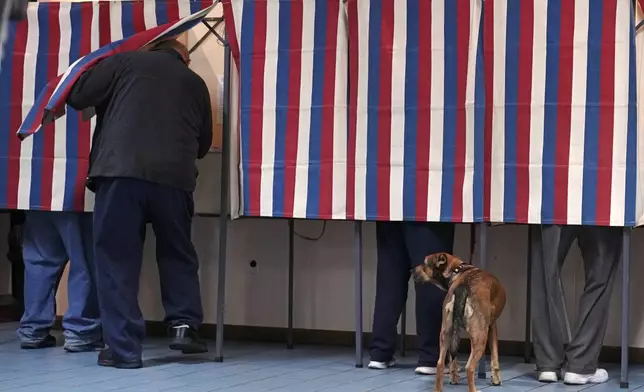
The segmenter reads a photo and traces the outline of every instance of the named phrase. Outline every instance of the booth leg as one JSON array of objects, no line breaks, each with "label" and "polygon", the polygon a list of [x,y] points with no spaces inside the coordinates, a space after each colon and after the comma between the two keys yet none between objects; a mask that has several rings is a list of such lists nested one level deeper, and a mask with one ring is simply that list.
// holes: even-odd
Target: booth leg
[{"label": "booth leg", "polygon": [[[482,270],[487,268],[487,247],[488,223],[480,223],[479,226],[479,237],[478,242],[479,258],[479,266]],[[479,360],[478,379],[486,379],[486,355],[482,355],[480,362]]]},{"label": "booth leg", "polygon": [[405,357],[406,355],[406,317],[407,313],[406,308],[406,304],[401,314],[401,325],[400,340],[401,338],[400,345],[400,353],[401,357]]},{"label": "booth leg", "polygon": [[471,223],[470,228],[470,245],[469,264],[472,264],[474,259],[475,259],[476,243],[476,225]]},{"label": "booth leg", "polygon": [[294,220],[290,219],[288,222],[289,233],[288,234],[288,261],[289,265],[288,270],[288,315],[287,338],[287,349],[293,349],[294,345],[293,330],[293,314],[294,280]]},{"label": "booth leg", "polygon": [[[226,210],[221,211],[219,230],[219,244],[218,267],[217,290],[216,338],[215,359],[216,362],[223,362],[223,350],[224,328],[225,298],[226,266],[227,226],[227,215]],[[222,199],[224,198],[223,194],[227,191],[222,191]]]},{"label": "booth leg", "polygon": [[533,242],[533,235],[534,225],[528,225],[527,259],[526,300],[525,332],[524,339],[524,363],[531,363],[531,293],[532,255],[534,243]]},{"label": "booth leg", "polygon": [[220,192],[219,231],[218,268],[217,289],[216,334],[215,362],[223,362],[224,318],[225,310],[225,293],[226,273],[227,251],[227,238],[229,203],[230,148],[230,73],[231,53],[229,44],[226,41],[224,51],[224,89],[222,123],[222,166]]},{"label": "booth leg", "polygon": [[624,228],[623,235],[622,248],[622,282],[621,327],[621,361],[620,388],[627,389],[629,386],[628,374],[629,358],[628,352],[629,348],[629,321],[630,299],[630,244],[631,228]]},{"label": "booth leg", "polygon": [[356,324],[355,339],[356,360],[355,367],[358,368],[363,368],[363,285],[363,251],[362,222],[356,220],[355,224],[356,246],[355,273],[355,320]]}]

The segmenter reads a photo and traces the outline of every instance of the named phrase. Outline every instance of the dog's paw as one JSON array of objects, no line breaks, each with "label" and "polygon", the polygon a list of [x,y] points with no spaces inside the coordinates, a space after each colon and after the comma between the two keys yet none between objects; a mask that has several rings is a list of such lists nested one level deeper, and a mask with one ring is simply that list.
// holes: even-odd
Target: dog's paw
[{"label": "dog's paw", "polygon": [[495,386],[501,386],[502,383],[501,380],[492,380],[490,383],[490,385]]},{"label": "dog's paw", "polygon": [[450,382],[451,385],[459,385],[459,380],[457,380],[451,379]]}]

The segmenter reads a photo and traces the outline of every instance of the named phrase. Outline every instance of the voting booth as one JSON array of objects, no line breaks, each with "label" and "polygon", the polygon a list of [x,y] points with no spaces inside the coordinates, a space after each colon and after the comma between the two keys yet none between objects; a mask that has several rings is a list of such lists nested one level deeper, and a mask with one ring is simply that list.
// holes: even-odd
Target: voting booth
[{"label": "voting booth", "polygon": [[[478,225],[477,262],[485,268],[488,224],[546,224],[624,227],[622,383],[627,384],[629,232],[644,221],[642,186],[642,142],[638,132],[638,97],[641,80],[641,38],[636,32],[635,7],[631,0],[580,1],[472,0],[222,0],[227,35],[211,30],[225,45],[223,122],[216,360],[223,360],[223,340],[227,217],[289,218],[289,347],[293,345],[293,219],[355,220],[356,365],[362,366],[362,221],[404,221],[470,223]],[[22,142],[14,135],[48,81],[65,72],[76,59],[110,43],[197,12],[214,2],[181,0],[161,2],[40,3],[29,7],[28,21],[12,26],[0,79],[0,105],[0,208],[64,211],[91,211],[93,199],[84,187],[94,120],[86,122],[74,110]]]},{"label": "voting booth", "polygon": [[239,73],[238,128],[231,133],[239,138],[239,161],[241,216],[357,220],[356,282],[357,365],[361,365],[361,234],[359,221],[374,220],[480,223],[477,261],[485,268],[487,224],[544,224],[624,227],[624,263],[622,384],[627,385],[629,229],[642,223],[643,203],[641,192],[641,141],[638,134],[634,3],[630,0],[614,0],[601,2],[492,0],[408,1],[378,0],[263,2],[224,0],[224,10],[232,54]]},{"label": "voting booth", "polygon": [[62,74],[78,59],[111,43],[170,22],[175,22],[211,5],[213,1],[193,1],[125,2],[60,2],[30,3],[26,21],[11,25],[0,73],[0,160],[0,209],[68,211],[93,211],[93,194],[85,188],[90,147],[96,117],[84,122],[82,115],[67,106],[67,115],[45,126],[43,130],[21,141],[15,134],[49,81]]}]

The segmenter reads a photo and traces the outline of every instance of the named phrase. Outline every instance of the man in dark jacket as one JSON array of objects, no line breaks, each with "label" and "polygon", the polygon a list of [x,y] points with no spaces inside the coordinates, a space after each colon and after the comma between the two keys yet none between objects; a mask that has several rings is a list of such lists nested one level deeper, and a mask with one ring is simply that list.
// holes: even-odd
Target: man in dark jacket
[{"label": "man in dark jacket", "polygon": [[144,321],[137,300],[146,224],[151,222],[156,238],[156,253],[166,320],[173,339],[170,348],[185,353],[207,352],[207,347],[195,332],[203,320],[197,257],[191,238],[191,226],[194,209],[193,195],[197,176],[196,160],[206,156],[212,141],[212,123],[210,97],[204,81],[188,67],[190,59],[186,47],[171,39],[145,51],[116,54],[102,61],[84,73],[73,87],[67,103],[78,110],[96,108],[97,122],[90,158],[88,187],[96,193],[94,216],[95,253],[99,299],[105,342],[109,347],[99,354],[98,365],[122,368],[141,368],[142,341],[145,333]]}]

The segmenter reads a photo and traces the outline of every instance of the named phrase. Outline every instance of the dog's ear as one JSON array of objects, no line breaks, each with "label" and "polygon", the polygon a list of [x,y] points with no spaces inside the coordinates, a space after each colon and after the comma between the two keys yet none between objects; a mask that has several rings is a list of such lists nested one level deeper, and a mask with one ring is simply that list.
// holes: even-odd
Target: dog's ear
[{"label": "dog's ear", "polygon": [[444,278],[448,278],[451,276],[452,272],[452,268],[450,261],[454,257],[450,255],[445,253],[441,253],[437,255],[437,270],[440,271]]},{"label": "dog's ear", "polygon": [[448,265],[449,257],[446,253],[437,253],[429,255],[425,259],[424,264],[430,267],[441,271]]},{"label": "dog's ear", "polygon": [[459,259],[454,256],[447,253],[438,253],[430,256],[431,262],[434,268],[434,270],[441,274],[443,277],[448,278],[455,272],[458,272],[459,267],[462,263]]},{"label": "dog's ear", "polygon": [[435,265],[437,269],[441,270],[441,271],[447,268],[449,260],[448,256],[450,256],[445,253],[439,253],[434,256],[435,257],[434,264]]}]

